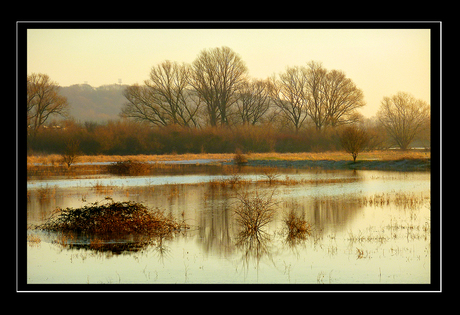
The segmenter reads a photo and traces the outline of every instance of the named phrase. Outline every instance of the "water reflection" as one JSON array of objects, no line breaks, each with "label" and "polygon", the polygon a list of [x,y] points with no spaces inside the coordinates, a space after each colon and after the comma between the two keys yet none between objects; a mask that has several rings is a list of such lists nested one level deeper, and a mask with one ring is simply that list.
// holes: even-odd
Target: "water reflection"
[{"label": "water reflection", "polygon": [[203,209],[198,212],[198,221],[199,235],[198,242],[203,250],[207,253],[211,252],[226,256],[232,253],[234,249],[232,238],[232,226],[231,201],[228,195],[224,196],[217,191],[210,189],[205,200],[203,197]]},{"label": "water reflection", "polygon": [[[111,195],[114,200],[131,200],[144,203],[151,208],[157,207],[166,210],[167,215],[177,218],[181,218],[194,229],[198,236],[196,241],[205,253],[210,253],[222,256],[230,256],[237,246],[238,250],[247,249],[250,255],[253,251],[264,252],[264,243],[269,239],[264,235],[258,235],[254,237],[242,234],[235,219],[234,211],[238,203],[237,190],[227,189],[213,189],[207,186],[197,185],[156,186],[155,190],[141,188],[130,190],[118,190]],[[339,231],[349,225],[362,209],[359,204],[348,198],[338,198],[323,196],[296,198],[292,197],[288,189],[276,190],[274,197],[277,202],[272,222],[267,222],[272,230],[271,233],[283,231],[283,216],[288,213],[300,218],[320,231],[332,229]],[[101,199],[101,195],[82,187],[77,194],[78,189],[71,190],[57,189],[54,197],[47,200],[40,200],[32,195],[28,202],[28,224],[34,224],[43,223],[55,208],[78,207]],[[149,244],[138,245],[127,242],[122,244],[103,242],[102,250],[113,248],[113,252],[121,252],[122,248],[142,250]],[[286,243],[292,246],[307,238],[306,234],[300,233],[294,237],[288,230]],[[76,248],[97,249],[95,244],[75,244]],[[254,186],[247,188],[248,192],[261,191],[262,195],[264,190]],[[265,187],[265,193],[272,193],[275,188]],[[85,195],[85,202],[81,200],[81,195]],[[163,244],[163,239],[155,243]]]},{"label": "water reflection", "polygon": [[305,212],[304,210],[299,213],[292,208],[285,215],[283,219],[284,225],[283,229],[283,233],[285,237],[284,243],[290,247],[290,248],[294,248],[298,245],[302,243],[306,240],[308,236],[311,236],[312,230],[311,224],[305,220]]},{"label": "water reflection", "polygon": [[255,261],[256,268],[258,268],[260,260],[265,257],[268,257],[272,261],[272,247],[271,238],[269,234],[262,230],[250,232],[244,228],[237,236],[235,240],[235,245],[238,250],[241,256],[240,261],[242,262],[243,268],[247,270],[249,268],[251,259]]},{"label": "water reflection", "polygon": [[[173,282],[179,282],[185,277],[191,282],[199,282],[204,279],[225,279],[230,282],[245,281],[254,281],[252,271],[274,281],[304,281],[316,282],[317,276],[334,270],[332,277],[342,277],[347,273],[368,267],[369,282],[373,281],[374,272],[368,259],[373,259],[382,269],[382,276],[375,279],[391,282],[393,278],[385,279],[385,274],[391,267],[394,275],[403,265],[409,271],[415,269],[404,263],[406,258],[416,264],[424,282],[426,278],[425,265],[429,266],[429,250],[424,247],[429,238],[423,230],[425,215],[418,212],[423,205],[416,204],[418,209],[403,213],[396,205],[396,200],[402,202],[399,194],[418,197],[412,190],[422,192],[426,198],[429,193],[429,175],[411,174],[412,178],[390,173],[366,173],[360,170],[359,174],[330,172],[308,173],[305,178],[316,182],[271,185],[258,183],[214,188],[208,184],[153,185],[115,187],[108,189],[99,189],[92,187],[57,188],[52,187],[48,198],[40,198],[40,193],[35,189],[28,192],[27,217],[29,224],[42,224],[56,207],[81,207],[87,203],[101,200],[108,195],[115,200],[140,202],[151,208],[159,208],[180,221],[184,220],[191,228],[186,235],[177,235],[172,238],[159,238],[146,242],[141,238],[132,235],[114,239],[98,239],[94,236],[81,236],[65,239],[57,235],[42,238],[42,246],[27,247],[33,251],[47,250],[46,242],[65,250],[93,257],[92,255],[111,257],[110,262],[133,257],[123,268],[135,270],[140,268],[139,275],[144,279],[146,273],[152,273],[161,281],[168,282],[168,275],[178,275]],[[249,230],[241,226],[234,212],[241,202],[238,197],[244,190],[251,196],[273,194],[273,200],[276,204],[272,218],[263,228]],[[376,211],[375,202],[369,206],[369,198],[383,191],[391,197],[389,204],[385,203],[385,211]],[[405,234],[412,225],[421,236],[413,240],[407,236],[407,241],[420,242],[413,246],[397,242],[400,238],[407,243]],[[352,176],[366,179],[335,183],[334,180]],[[356,259],[357,248],[363,252],[363,259]],[[302,174],[291,174],[290,179],[301,179]],[[385,243],[371,241],[385,236]],[[244,270],[244,280],[240,276],[239,270]],[[100,262],[90,268],[100,268]],[[82,279],[86,282],[87,274],[83,274]]]},{"label": "water reflection", "polygon": [[316,227],[325,228],[334,227],[339,229],[344,227],[346,223],[352,221],[359,213],[362,209],[359,204],[348,198],[314,197],[306,204],[307,210],[314,217],[311,221]]}]

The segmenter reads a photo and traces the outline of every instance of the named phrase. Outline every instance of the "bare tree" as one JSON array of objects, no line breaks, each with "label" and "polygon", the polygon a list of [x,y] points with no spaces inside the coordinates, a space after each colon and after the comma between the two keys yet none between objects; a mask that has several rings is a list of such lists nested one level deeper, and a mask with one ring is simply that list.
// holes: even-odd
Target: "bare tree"
[{"label": "bare tree", "polygon": [[124,97],[129,101],[123,107],[121,113],[121,117],[126,117],[133,118],[138,121],[144,121],[152,123],[154,125],[166,126],[168,123],[167,117],[159,105],[155,103],[148,87],[146,86],[142,86],[135,84],[126,88],[123,92]]},{"label": "bare tree", "polygon": [[33,73],[27,77],[27,118],[29,129],[30,127],[34,136],[37,131],[46,121],[52,114],[57,114],[66,117],[68,114],[68,109],[69,105],[66,97],[59,95],[59,88],[58,84],[50,79],[48,75],[39,73],[40,74]]},{"label": "bare tree", "polygon": [[264,115],[268,110],[270,106],[270,99],[269,95],[270,91],[270,82],[267,80],[252,80],[252,81],[243,83],[241,89],[236,105],[237,107],[237,113],[243,124],[250,124],[255,125]]},{"label": "bare tree", "polygon": [[321,130],[325,126],[329,125],[334,127],[355,122],[361,117],[355,110],[365,105],[362,91],[358,89],[351,79],[347,78],[342,71],[334,70],[328,71],[318,62],[310,61],[306,67],[297,67],[287,68],[286,72],[279,75],[279,79],[274,80],[274,88],[272,96],[277,107],[281,109],[284,114],[291,122],[298,131],[307,116],[311,118],[317,130]]},{"label": "bare tree", "polygon": [[342,147],[346,152],[351,153],[353,158],[353,162],[356,162],[356,159],[359,153],[364,150],[367,145],[369,141],[369,136],[365,130],[354,125],[345,127],[345,128],[340,134],[340,140]]},{"label": "bare tree", "polygon": [[390,136],[402,150],[406,150],[417,134],[426,123],[430,116],[430,106],[424,101],[416,99],[408,93],[402,92],[398,92],[397,94],[390,97],[386,97],[382,100],[380,108],[377,116],[380,122],[385,128]]},{"label": "bare tree", "polygon": [[327,70],[323,68],[321,63],[312,61],[307,64],[308,68],[303,71],[304,75],[306,76],[305,81],[306,85],[305,90],[307,113],[315,124],[317,130],[319,130],[327,123],[328,119],[326,103],[327,99],[326,89],[324,89],[326,78]]},{"label": "bare tree", "polygon": [[241,57],[228,47],[223,47],[214,49],[202,50],[192,65],[193,69],[190,82],[200,98],[204,100],[209,118],[209,122],[211,126],[216,126],[219,120],[222,125],[228,124],[228,118],[230,111],[230,107],[237,101],[237,92],[240,88],[244,80],[247,73],[247,68]]},{"label": "bare tree", "polygon": [[122,109],[122,116],[126,117],[130,117],[140,121],[147,121],[155,125],[159,125],[164,126],[174,124],[182,126],[197,126],[197,115],[199,108],[199,102],[192,101],[192,92],[188,87],[190,71],[190,67],[184,64],[180,64],[176,62],[165,61],[159,65],[151,68],[150,79],[145,81],[145,86],[133,85],[127,88],[123,93],[128,101]]},{"label": "bare tree", "polygon": [[75,162],[78,157],[80,153],[79,148],[80,143],[79,140],[75,139],[71,139],[66,142],[66,146],[64,152],[61,154],[62,160],[67,165],[68,169]]},{"label": "bare tree", "polygon": [[308,98],[307,106],[309,115],[318,130],[327,125],[335,127],[341,125],[354,123],[358,121],[360,116],[355,110],[359,108],[365,106],[363,92],[355,85],[351,79],[347,78],[343,71],[335,70],[328,71],[322,67],[322,63],[312,61],[307,64],[306,76],[307,74],[307,89],[306,94]]},{"label": "bare tree", "polygon": [[357,122],[360,116],[356,111],[356,109],[365,106],[363,91],[356,87],[352,80],[346,77],[344,72],[336,70],[332,70],[327,73],[323,86],[323,90],[326,100],[325,104],[326,106],[326,111],[327,123],[332,126],[336,126],[353,123]]},{"label": "bare tree", "polygon": [[306,106],[306,80],[305,69],[302,67],[288,67],[285,73],[281,73],[278,79],[275,77],[272,78],[272,83],[271,96],[276,107],[278,107],[283,115],[290,121],[296,132],[300,129],[308,114]]}]

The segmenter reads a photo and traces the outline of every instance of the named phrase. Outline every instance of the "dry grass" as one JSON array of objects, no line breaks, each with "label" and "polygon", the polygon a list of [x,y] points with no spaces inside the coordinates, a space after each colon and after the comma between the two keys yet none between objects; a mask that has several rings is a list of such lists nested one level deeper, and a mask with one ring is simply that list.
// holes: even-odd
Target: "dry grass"
[{"label": "dry grass", "polygon": [[363,196],[356,199],[363,206],[372,206],[376,207],[381,206],[387,206],[393,204],[398,207],[406,209],[416,209],[428,204],[430,200],[430,197],[422,194],[406,193],[384,193],[380,194],[376,194],[369,196]]},{"label": "dry grass", "polygon": [[[230,161],[234,158],[235,154],[229,153],[218,154],[202,153],[200,154],[182,154],[148,155],[128,155],[124,156],[116,155],[83,155],[79,156],[79,162],[83,163],[98,162],[112,162],[134,160],[139,162],[156,161],[177,161],[201,159],[218,159]],[[291,161],[300,160],[352,160],[351,156],[344,151],[329,151],[327,152],[280,153],[273,152],[269,153],[253,153],[246,155],[248,160],[287,160]],[[374,150],[376,151],[363,152],[359,155],[361,160],[390,160],[413,159],[423,159],[431,157],[431,153],[427,151],[409,150],[411,151],[389,150]],[[32,155],[27,157],[27,164],[31,165],[35,163],[54,165],[59,165],[61,160],[61,156],[56,154],[50,155]]]},{"label": "dry grass", "polygon": [[[289,161],[304,160],[331,160],[335,161],[348,160],[352,160],[350,154],[344,151],[329,151],[327,152],[315,152],[293,153],[252,153],[249,157],[250,160],[285,160]],[[415,150],[411,151],[389,150],[373,150],[375,151],[361,152],[360,155],[360,160],[386,160],[417,159],[425,159],[431,157],[431,152],[425,151],[419,151]]]},{"label": "dry grass", "polygon": [[310,224],[300,216],[299,217],[292,208],[284,217],[283,221],[287,230],[287,239],[290,240],[297,240],[295,239],[305,240],[307,235],[310,236],[311,234],[311,224]]},{"label": "dry grass", "polygon": [[40,245],[41,241],[40,237],[38,235],[34,235],[32,234],[27,236],[27,240],[28,244],[32,247],[35,247]]},{"label": "dry grass", "polygon": [[55,197],[56,193],[56,186],[52,187],[44,186],[46,187],[38,188],[36,192],[39,201],[43,201],[52,199]]},{"label": "dry grass", "polygon": [[[81,163],[106,162],[113,162],[133,160],[140,162],[151,162],[174,161],[192,160],[201,159],[219,159],[231,161],[235,155],[231,153],[217,154],[212,154],[204,153],[202,154],[176,154],[154,155],[84,155],[78,156],[78,161]],[[32,155],[27,157],[27,165],[39,164],[58,165],[62,159],[60,155],[54,154],[49,155]]]}]

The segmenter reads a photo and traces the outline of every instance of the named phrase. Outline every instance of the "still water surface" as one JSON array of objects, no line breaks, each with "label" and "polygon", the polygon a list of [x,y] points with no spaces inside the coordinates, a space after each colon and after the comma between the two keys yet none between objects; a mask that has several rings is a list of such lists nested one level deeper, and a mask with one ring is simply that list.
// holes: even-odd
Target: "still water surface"
[{"label": "still water surface", "polygon": [[[242,174],[240,179],[250,182],[239,188],[214,187],[208,182],[228,179],[231,175],[212,175],[206,174],[124,177],[107,175],[96,178],[33,180],[28,181],[27,224],[42,224],[55,208],[77,207],[109,197],[116,201],[139,201],[149,207],[162,209],[176,218],[184,218],[190,229],[158,244],[145,247],[139,251],[109,252],[64,247],[56,234],[29,229],[27,234],[40,239],[40,243],[29,241],[27,247],[27,280],[31,283],[265,283],[430,283],[431,236],[430,229],[430,172],[341,171],[280,170],[280,180],[287,178],[305,182],[291,185],[282,184],[268,185],[261,173]],[[238,242],[238,228],[233,211],[239,202],[235,195],[240,190],[273,193],[277,202],[275,218],[265,229],[267,237],[256,244]],[[304,239],[294,240],[288,238],[283,218],[290,209],[312,225],[312,233]]]}]

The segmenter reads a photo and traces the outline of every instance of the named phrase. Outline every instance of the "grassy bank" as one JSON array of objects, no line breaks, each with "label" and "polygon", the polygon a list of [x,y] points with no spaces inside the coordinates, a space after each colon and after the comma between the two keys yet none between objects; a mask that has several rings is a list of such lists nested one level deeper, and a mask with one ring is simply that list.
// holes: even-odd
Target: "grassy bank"
[{"label": "grassy bank", "polygon": [[355,164],[353,161],[352,156],[348,153],[341,151],[317,153],[308,153],[276,154],[272,155],[268,154],[255,154],[250,156],[250,160],[248,164],[252,166],[269,167],[284,167],[299,168],[322,169],[356,169],[410,171],[426,171],[431,169],[431,152],[414,150],[415,151],[385,150],[385,151],[375,150],[377,151],[361,152]]},{"label": "grassy bank", "polygon": [[[206,159],[232,160],[235,154],[231,153],[214,154],[208,153],[202,153],[200,154],[176,154],[154,155],[82,155],[77,158],[76,163],[114,162],[133,160],[131,161],[148,162],[178,161]],[[245,154],[248,160],[272,160],[295,161],[307,160],[312,161],[328,160],[333,161],[352,161],[352,156],[344,151],[330,151],[317,153],[313,152],[295,153],[278,153],[274,152],[264,153],[253,153]],[[411,151],[389,150],[374,150],[376,151],[362,152],[358,157],[358,161],[374,160],[391,161],[406,159],[410,160],[417,159],[430,159],[432,154],[428,151],[421,151],[415,150]],[[54,154],[49,155],[31,155],[27,157],[27,164],[32,165],[37,164],[58,165],[62,164],[60,155]]]},{"label": "grassy bank", "polygon": [[[128,155],[124,156],[112,155],[88,155],[78,156],[76,163],[69,168],[64,165],[59,155],[53,155],[27,156],[27,172],[28,176],[48,177],[57,175],[75,177],[83,175],[93,175],[110,173],[122,175],[141,175],[175,173],[199,164],[203,165],[210,161],[229,163],[234,163],[235,154],[212,154],[205,153],[201,154],[147,155]],[[431,167],[431,153],[424,151],[409,151],[388,150],[384,151],[376,151],[364,152],[359,155],[357,162],[353,163],[351,155],[342,151],[315,153],[256,153],[244,154],[248,165],[254,167],[281,167],[315,169],[362,169],[408,171],[429,171]],[[118,172],[117,166],[123,167],[125,162],[131,166],[139,166],[140,171],[130,169],[126,172]],[[192,165],[184,165],[177,163],[161,163],[169,161],[187,161],[195,161]],[[111,165],[100,165],[101,162],[112,163]]]}]

